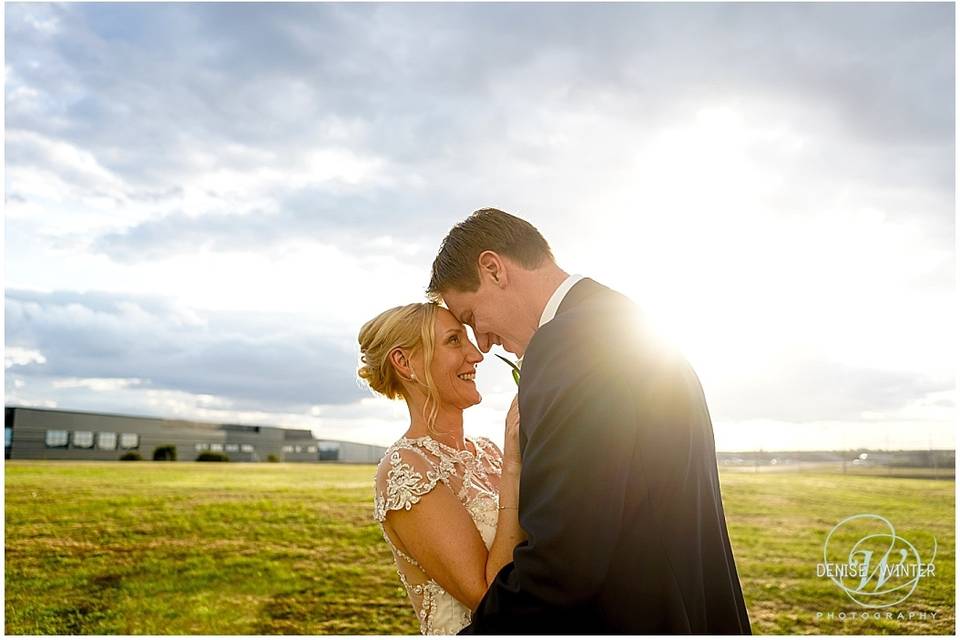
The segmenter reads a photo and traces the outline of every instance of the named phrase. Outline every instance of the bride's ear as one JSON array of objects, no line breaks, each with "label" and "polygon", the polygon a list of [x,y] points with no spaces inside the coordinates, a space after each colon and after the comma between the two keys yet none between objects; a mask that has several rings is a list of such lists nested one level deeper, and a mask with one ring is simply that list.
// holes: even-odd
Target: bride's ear
[{"label": "bride's ear", "polygon": [[416,379],[412,364],[406,354],[399,348],[395,348],[389,355],[390,363],[401,378],[406,381],[411,381]]},{"label": "bride's ear", "polygon": [[494,285],[501,288],[507,283],[507,276],[505,266],[501,257],[496,253],[487,249],[478,256],[478,262],[481,280],[488,277]]}]

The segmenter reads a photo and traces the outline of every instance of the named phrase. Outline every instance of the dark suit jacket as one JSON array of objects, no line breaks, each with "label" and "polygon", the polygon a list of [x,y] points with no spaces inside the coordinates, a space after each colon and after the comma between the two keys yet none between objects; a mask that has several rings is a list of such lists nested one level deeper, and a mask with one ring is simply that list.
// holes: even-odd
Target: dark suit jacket
[{"label": "dark suit jacket", "polygon": [[520,486],[519,520],[529,539],[514,550],[514,560],[499,572],[462,634],[546,633],[607,634],[750,634],[750,625],[728,536],[721,499],[712,426],[699,379],[684,358],[657,343],[635,306],[625,296],[586,278],[569,290],[554,319],[538,330],[525,351],[519,393],[522,466]]}]

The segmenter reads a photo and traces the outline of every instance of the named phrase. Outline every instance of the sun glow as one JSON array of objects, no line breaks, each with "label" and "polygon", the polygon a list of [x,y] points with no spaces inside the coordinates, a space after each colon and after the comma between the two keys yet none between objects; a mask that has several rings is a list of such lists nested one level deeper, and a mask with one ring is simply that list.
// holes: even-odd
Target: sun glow
[{"label": "sun glow", "polygon": [[[808,359],[863,370],[913,372],[919,377],[953,379],[950,364],[943,356],[945,343],[951,343],[955,312],[953,300],[935,286],[911,286],[933,280],[953,258],[949,251],[931,251],[921,228],[890,211],[871,206],[871,199],[850,184],[823,191],[817,199],[791,200],[805,176],[779,173],[792,166],[800,167],[811,147],[803,135],[784,123],[768,123],[729,108],[710,108],[684,126],[669,128],[640,144],[620,190],[607,193],[595,207],[609,215],[602,239],[595,243],[570,242],[579,271],[612,285],[638,302],[663,338],[686,353],[707,389],[749,384],[778,376],[786,365]],[[738,437],[770,429],[768,425],[741,423]]]}]

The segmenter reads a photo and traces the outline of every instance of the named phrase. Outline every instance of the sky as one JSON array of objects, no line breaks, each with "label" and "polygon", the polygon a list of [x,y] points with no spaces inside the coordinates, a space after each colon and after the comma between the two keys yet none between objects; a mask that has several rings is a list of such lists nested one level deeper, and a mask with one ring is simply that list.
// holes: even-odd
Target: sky
[{"label": "sky", "polygon": [[[377,398],[357,380],[357,334],[362,323],[391,306],[423,300],[431,263],[447,230],[478,208],[493,206],[530,220],[548,240],[562,269],[593,278],[630,296],[692,363],[703,384],[719,450],[954,447],[956,337],[954,8],[952,4],[414,4],[5,4],[5,404],[312,429],[317,437],[389,445],[407,429],[406,405]],[[508,368],[490,353],[477,369],[483,403],[465,411],[465,431],[503,442],[503,419],[515,389]]]}]

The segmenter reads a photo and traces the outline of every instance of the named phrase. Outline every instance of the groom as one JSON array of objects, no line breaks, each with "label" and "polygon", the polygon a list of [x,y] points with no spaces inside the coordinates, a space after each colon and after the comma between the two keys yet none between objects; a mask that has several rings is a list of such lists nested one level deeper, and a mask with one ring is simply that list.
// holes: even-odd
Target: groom
[{"label": "groom", "polygon": [[473,328],[482,352],[496,345],[524,358],[519,393],[521,465],[519,520],[529,539],[514,550],[514,560],[500,571],[473,615],[473,623],[460,633],[603,634],[750,634],[750,627],[724,517],[711,422],[698,378],[684,358],[658,344],[633,303],[620,294],[592,280],[564,272],[556,264],[547,242],[531,224],[497,209],[481,209],[453,228],[444,240],[433,265],[428,294]]}]

